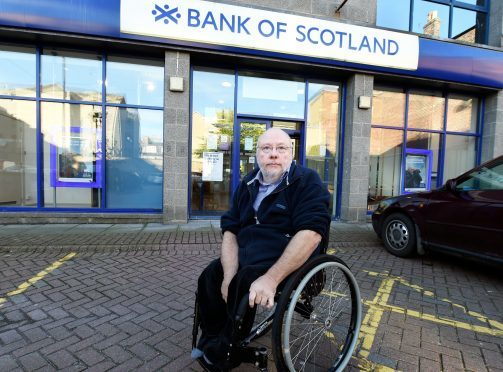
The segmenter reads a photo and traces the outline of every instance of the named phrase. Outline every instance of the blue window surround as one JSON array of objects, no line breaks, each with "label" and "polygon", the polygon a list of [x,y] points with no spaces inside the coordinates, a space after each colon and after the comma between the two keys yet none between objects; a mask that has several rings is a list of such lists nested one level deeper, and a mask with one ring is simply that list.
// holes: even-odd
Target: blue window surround
[{"label": "blue window surround", "polygon": [[[232,162],[232,170],[239,169],[239,158],[234,154],[239,153],[239,147],[240,141],[239,134],[239,117],[241,117],[237,112],[238,73],[239,69],[234,67],[234,77],[235,81],[234,90],[234,118],[232,151],[233,155]],[[343,164],[343,141],[345,121],[346,95],[346,91],[345,84],[341,81],[334,81],[330,84],[338,84],[341,88],[339,114],[339,131],[337,164]],[[282,121],[293,121],[301,123],[304,133],[302,137],[300,160],[303,165],[305,161],[305,150],[306,143],[305,127],[308,111],[308,96],[307,91],[310,80],[307,76],[299,75],[294,76],[304,79],[305,85],[305,103],[304,118],[293,119],[289,118],[274,117],[274,120]],[[192,214],[191,187],[191,177],[192,173],[191,164],[189,160],[189,166],[187,184],[189,185],[188,190],[188,201],[187,206],[189,213],[189,218],[197,220],[211,219],[221,215],[221,213],[200,211],[197,215]],[[193,82],[193,77],[194,69],[203,69],[209,67],[215,67],[229,70],[229,67],[221,66],[198,65],[190,67],[190,89],[191,93],[189,103],[190,108],[189,131],[189,139],[192,138]],[[338,170],[337,185],[334,185],[336,195],[335,216],[331,216],[334,220],[339,218],[341,209],[340,200],[342,192],[342,167],[339,165]],[[231,184],[237,186],[238,184],[239,174],[231,173]],[[257,119],[270,120],[272,117],[268,117],[249,115],[243,116],[250,119]],[[191,140],[189,140],[189,154],[192,154]],[[312,79],[318,83],[320,79]],[[255,70],[258,72],[263,72],[263,70]],[[325,82],[330,83],[327,79]],[[245,71],[253,71],[249,69]]]},{"label": "blue window surround", "polygon": [[[486,0],[485,6],[481,6],[464,3],[460,1],[456,0],[425,0],[432,3],[436,3],[449,6],[449,17],[448,34],[450,39],[452,36],[452,27],[454,7],[458,8],[470,10],[481,12],[486,14],[486,28],[484,38],[484,42],[487,43],[489,28],[489,20],[488,16],[490,11],[490,0]],[[410,0],[409,25],[409,32],[412,32],[413,28],[414,2],[419,0]]]},{"label": "blue window surround", "polygon": [[[170,40],[142,35],[120,34],[120,0],[80,0],[77,7],[73,1],[50,0],[41,1],[31,0],[0,0],[0,25],[22,29],[41,30],[112,38],[127,41],[139,41],[165,44],[171,47],[181,46],[227,53],[235,53],[243,55],[254,55],[277,58],[357,70],[439,80],[499,89],[503,89],[503,52],[490,48],[485,48],[423,37],[419,37],[419,65],[417,70],[411,71],[316,58],[307,56],[293,55],[212,44],[204,44],[180,40]],[[437,3],[466,9],[477,10],[489,14],[490,7],[489,0],[483,8],[453,0],[432,0]],[[453,57],[457,59],[457,64],[450,63]]]},{"label": "blue window surround", "polygon": [[[485,101],[484,97],[472,96],[478,98],[477,129],[475,133],[457,132],[447,131],[447,119],[449,91],[443,91],[442,97],[444,98],[444,117],[442,130],[416,129],[410,131],[418,132],[440,134],[438,161],[438,167],[436,187],[441,187],[444,182],[444,171],[446,135],[452,134],[452,135],[476,137],[476,148],[475,165],[479,165],[481,161],[481,150],[483,127],[483,122],[485,106]],[[403,142],[401,159],[400,190],[404,193],[404,184],[403,169],[405,169],[405,156],[408,150],[407,145],[408,121],[409,98],[412,88],[407,88],[402,90],[406,96],[404,112],[404,127],[397,127],[375,124],[370,125],[372,128],[389,129],[403,132]],[[368,216],[372,214],[372,211],[367,211]]]},{"label": "blue window surround", "polygon": [[106,80],[106,69],[107,53],[101,53],[102,59],[102,97],[101,102],[96,102],[69,100],[45,98],[41,98],[41,57],[43,50],[42,45],[36,45],[36,97],[30,97],[10,96],[0,95],[0,99],[26,100],[36,102],[36,117],[37,175],[37,207],[10,207],[4,206],[0,207],[0,212],[36,212],[87,213],[161,213],[163,209],[135,209],[131,208],[123,209],[106,209],[106,154],[104,148],[101,163],[102,167],[101,174],[101,198],[100,203],[101,207],[93,208],[64,208],[44,207],[44,196],[43,189],[44,181],[43,166],[44,162],[43,145],[43,138],[41,130],[41,102],[50,102],[76,104],[90,104],[102,107],[102,146],[105,146],[106,140],[106,107],[114,107],[158,110],[162,111],[164,107],[123,104],[106,103],[106,87],[104,83]]}]

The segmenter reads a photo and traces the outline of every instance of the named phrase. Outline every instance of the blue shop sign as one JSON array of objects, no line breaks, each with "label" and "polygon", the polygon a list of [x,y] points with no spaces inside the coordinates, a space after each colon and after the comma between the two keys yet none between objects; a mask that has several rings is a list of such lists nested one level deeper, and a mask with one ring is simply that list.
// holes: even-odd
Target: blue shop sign
[{"label": "blue shop sign", "polygon": [[419,51],[419,38],[413,35],[290,14],[198,0],[172,0],[168,2],[127,0],[121,0],[120,33],[148,36],[170,40],[179,40],[197,43],[239,48],[315,58],[326,59],[398,69],[416,70],[418,65]]},{"label": "blue shop sign", "polygon": [[420,37],[404,33],[359,26],[328,20],[200,0],[81,0],[77,1],[57,0],[0,0],[0,26],[14,27],[33,31],[44,30],[94,36],[159,42],[174,46],[184,46],[287,59],[342,67],[371,72],[380,72],[503,89],[503,51],[494,49]]}]

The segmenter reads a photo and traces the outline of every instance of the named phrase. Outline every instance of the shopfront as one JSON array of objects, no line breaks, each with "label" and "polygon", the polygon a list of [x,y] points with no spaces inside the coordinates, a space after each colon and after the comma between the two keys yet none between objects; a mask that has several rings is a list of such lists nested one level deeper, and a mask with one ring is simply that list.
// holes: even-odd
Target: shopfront
[{"label": "shopfront", "polygon": [[0,109],[2,113],[0,157],[2,161],[0,200],[1,207],[8,210],[102,211],[115,210],[162,210],[163,134],[163,61],[139,59],[64,49],[19,47],[3,44],[0,50]]},{"label": "shopfront", "polygon": [[[272,4],[266,8],[238,1],[225,2],[172,0],[163,2],[127,0],[110,1],[85,0],[76,8],[72,2],[48,1],[43,3],[0,1],[0,222],[185,222],[190,219],[215,219],[228,209],[232,195],[243,176],[256,167],[255,151],[258,137],[268,128],[280,127],[290,135],[296,163],[315,169],[330,191],[332,218],[363,223],[381,198],[441,187],[446,180],[503,151],[502,121],[503,53],[501,46],[474,45],[490,37],[488,28],[480,26],[472,43],[456,40],[453,29],[443,36],[425,36],[375,27],[375,22],[392,22],[381,10],[393,11],[389,1],[380,1],[363,21],[351,17],[376,3],[369,0],[350,2],[334,16],[333,7]],[[463,27],[462,9],[484,20],[489,16],[489,2],[477,5],[441,0],[452,5],[449,15],[452,29]],[[427,10],[429,18],[434,16],[433,1],[413,0],[416,18]]]},{"label": "shopfront", "polygon": [[332,194],[331,204],[335,214],[336,200],[337,168],[339,132],[340,90],[338,82],[322,82],[290,77],[278,78],[263,73],[244,71],[229,71],[199,67],[195,67],[192,73],[192,111],[191,206],[191,217],[218,215],[228,209],[231,195],[244,175],[256,167],[255,154],[258,137],[267,129],[273,127],[281,128],[290,135],[295,162],[316,169]]},{"label": "shopfront", "polygon": [[370,163],[368,207],[371,212],[383,198],[412,192],[433,190],[440,187],[449,179],[457,176],[472,168],[480,162],[481,135],[482,123],[483,99],[471,94],[444,91],[404,89],[375,85],[373,95],[372,125],[370,144]]}]

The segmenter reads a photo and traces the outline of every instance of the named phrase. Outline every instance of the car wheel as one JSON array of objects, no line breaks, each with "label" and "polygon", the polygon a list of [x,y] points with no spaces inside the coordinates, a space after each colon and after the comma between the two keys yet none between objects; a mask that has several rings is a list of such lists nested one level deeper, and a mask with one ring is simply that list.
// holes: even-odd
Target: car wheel
[{"label": "car wheel", "polygon": [[384,222],[383,227],[382,236],[384,244],[387,250],[394,255],[400,257],[410,257],[416,252],[416,237],[414,225],[410,218],[403,214],[399,213],[395,213],[387,217]]}]

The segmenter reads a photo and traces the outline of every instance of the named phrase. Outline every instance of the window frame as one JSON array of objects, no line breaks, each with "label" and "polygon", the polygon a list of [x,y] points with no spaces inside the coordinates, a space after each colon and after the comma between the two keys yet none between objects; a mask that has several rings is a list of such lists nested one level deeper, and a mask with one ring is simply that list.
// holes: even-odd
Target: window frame
[{"label": "window frame", "polygon": [[[160,214],[164,211],[162,205],[157,208],[129,208],[119,209],[106,207],[106,158],[105,154],[106,134],[106,107],[114,107],[140,109],[147,109],[163,111],[164,106],[154,106],[112,103],[106,101],[106,84],[107,64],[109,56],[136,59],[142,59],[146,61],[155,61],[154,65],[165,67],[164,57],[160,56],[139,57],[135,55],[111,53],[105,50],[99,50],[92,48],[80,48],[61,46],[61,47],[49,44],[45,45],[28,43],[18,43],[14,44],[8,43],[0,43],[0,48],[27,48],[32,49],[35,56],[35,67],[36,75],[35,88],[36,94],[32,97],[9,95],[0,95],[1,99],[6,99],[32,101],[36,103],[36,143],[37,203],[36,207],[0,206],[0,212],[14,211],[65,212],[90,213],[149,213]],[[53,207],[45,206],[44,195],[44,141],[42,131],[41,106],[43,102],[84,105],[92,105],[101,107],[101,113],[102,129],[100,138],[103,151],[101,165],[101,191],[99,207]],[[42,58],[45,49],[73,53],[88,53],[95,54],[101,57],[101,101],[88,101],[42,97],[41,76]],[[165,76],[163,72],[163,93],[165,84]]]},{"label": "window frame", "polygon": [[[463,41],[452,39],[452,31],[454,11],[455,8],[460,9],[469,10],[482,13],[485,15],[485,29],[482,38],[482,45],[487,45],[489,33],[488,20],[489,22],[490,6],[491,0],[486,0],[483,6],[465,3],[459,0],[408,0],[410,5],[409,12],[409,22],[408,32],[414,33],[421,36],[425,34],[413,32],[414,7],[415,1],[423,1],[435,4],[446,5],[449,7],[449,11],[448,34],[447,38],[456,42],[463,42]],[[390,29],[395,29],[384,25],[377,25],[378,27],[382,27]],[[376,6],[379,7],[379,0],[378,0]],[[464,42],[465,43],[472,44],[468,42]]]}]

